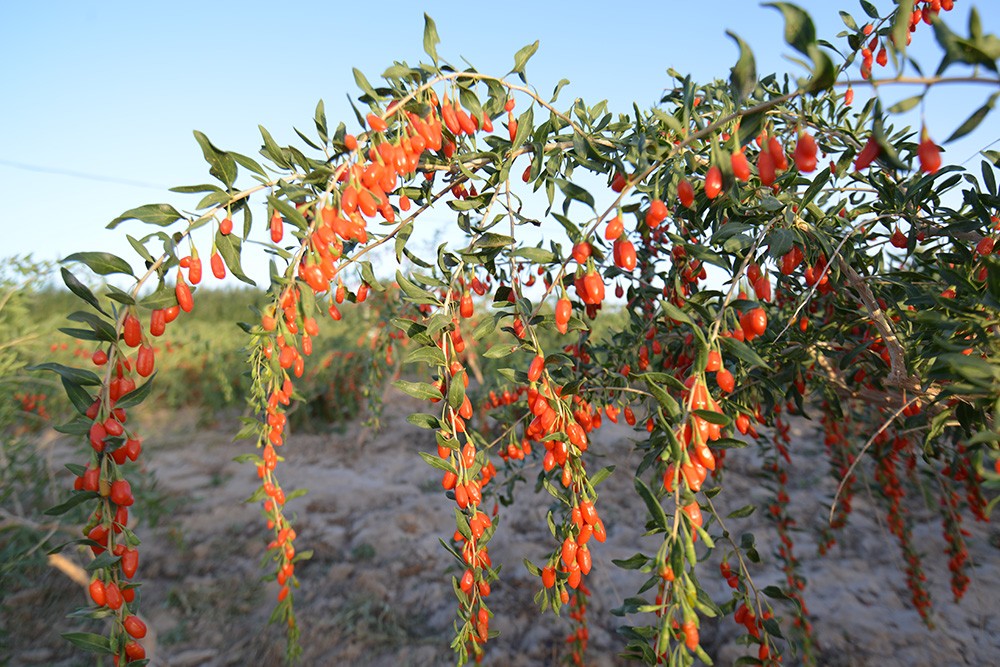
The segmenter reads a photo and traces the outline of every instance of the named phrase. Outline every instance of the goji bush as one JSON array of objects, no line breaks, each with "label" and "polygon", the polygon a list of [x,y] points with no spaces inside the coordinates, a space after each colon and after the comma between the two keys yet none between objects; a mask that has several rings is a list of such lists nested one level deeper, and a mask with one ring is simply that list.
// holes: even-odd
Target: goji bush
[{"label": "goji bush", "polygon": [[[410,422],[433,433],[437,448],[420,456],[441,474],[442,493],[455,512],[455,534],[441,544],[458,565],[454,648],[459,663],[480,659],[492,638],[490,596],[500,573],[489,546],[504,517],[490,495],[510,494],[529,471],[551,497],[549,550],[525,555],[524,566],[539,579],[538,604],[570,616],[569,661],[583,663],[592,554],[608,537],[598,485],[610,474],[629,474],[648,511],[644,526],[660,547],[617,564],[649,575],[621,610],[647,620],[623,629],[625,655],[648,664],[710,662],[698,639],[701,618],[730,615],[746,628],[747,664],[776,664],[791,641],[807,664],[813,661],[806,579],[798,571],[785,487],[792,455],[788,415],[821,414],[831,471],[841,482],[831,505],[827,547],[850,514],[852,493],[861,475],[880,488],[891,533],[901,544],[914,605],[928,621],[931,602],[908,524],[908,496],[937,496],[948,541],[953,593],[959,599],[969,584],[962,520],[986,520],[998,497],[1000,260],[993,251],[1000,207],[994,170],[1000,155],[986,150],[977,172],[949,162],[931,137],[948,129],[897,127],[892,121],[949,82],[978,86],[992,95],[951,133],[950,141],[974,131],[995,105],[1000,39],[985,32],[973,9],[966,37],[947,27],[948,0],[906,0],[898,4],[861,2],[862,20],[842,11],[844,31],[821,41],[809,16],[789,2],[769,3],[784,16],[785,40],[805,69],[796,74],[759,76],[750,47],[732,32],[739,55],[728,79],[699,83],[679,73],[654,108],[614,114],[605,104],[562,103],[527,86],[525,68],[538,43],[516,52],[512,72],[499,77],[451,65],[438,54],[435,23],[426,17],[423,45],[430,62],[392,64],[374,85],[358,70],[357,130],[328,122],[321,102],[303,147],[279,146],[265,129],[258,157],[220,149],[201,133],[194,134],[217,183],[176,188],[202,197],[187,215],[164,203],[131,208],[110,224],[138,221],[155,227],[142,241],[129,237],[143,268],[105,252],[80,252],[64,262],[134,281],[129,289],[109,286],[98,296],[66,269],[65,283],[88,307],[69,316],[84,327],[69,333],[92,344],[91,368],[44,364],[59,375],[79,416],[61,429],[90,441],[89,459],[70,465],[77,478],[65,508],[84,504],[89,516],[81,543],[93,551],[90,615],[109,619],[108,635],[70,634],[72,642],[131,664],[142,664],[145,625],[138,619],[141,539],[129,528],[131,464],[142,456],[142,441],[127,417],[152,390],[157,364],[155,341],[198,306],[200,285],[228,274],[248,282],[240,263],[251,242],[265,245],[273,260],[265,301],[245,330],[251,413],[241,433],[261,483],[255,495],[271,538],[267,563],[279,587],[272,619],[288,627],[290,659],[297,655],[298,536],[283,507],[292,496],[279,481],[291,407],[303,381],[325,365],[313,355],[321,318],[351,316],[388,289],[403,298],[390,320],[366,333],[385,361],[376,381],[400,360],[429,368],[429,381],[398,380],[396,386],[427,404]],[[712,498],[724,491],[725,459],[755,440],[776,493],[766,510],[777,524],[786,586],[756,587],[746,565],[760,558],[750,534],[735,542],[732,526],[754,506],[720,517]],[[639,465],[630,472],[597,467],[592,435],[605,419],[634,426]],[[420,256],[408,242],[422,214],[448,208],[455,226],[434,256]],[[702,587],[705,553],[720,550],[731,596],[713,600]],[[907,56],[910,38],[936,40],[943,56],[935,74],[926,76]],[[886,106],[895,84],[923,84],[923,93]],[[594,322],[618,317],[603,337],[594,335]],[[268,207],[263,221],[252,216],[257,199]]]}]

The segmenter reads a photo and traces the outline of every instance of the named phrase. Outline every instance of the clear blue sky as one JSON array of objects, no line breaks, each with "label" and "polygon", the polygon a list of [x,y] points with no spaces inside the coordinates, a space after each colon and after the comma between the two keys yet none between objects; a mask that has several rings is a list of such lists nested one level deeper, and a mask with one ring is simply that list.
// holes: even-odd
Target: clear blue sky
[{"label": "clear blue sky", "polygon": [[[753,47],[759,72],[796,71],[782,38],[783,22],[778,12],[744,0],[652,3],[434,2],[345,3],[309,0],[287,5],[271,2],[8,2],[0,3],[0,79],[4,100],[0,108],[0,218],[5,229],[0,256],[29,253],[51,260],[79,250],[109,249],[135,262],[122,232],[143,233],[140,223],[111,232],[103,227],[120,212],[141,204],[167,200],[182,209],[195,201],[166,191],[170,186],[211,181],[191,130],[203,130],[216,145],[255,156],[261,142],[256,124],[264,124],[281,144],[298,142],[293,126],[310,132],[315,102],[323,97],[330,120],[352,118],[344,95],[358,95],[350,69],[355,65],[373,79],[395,60],[420,61],[424,10],[435,18],[442,41],[438,52],[454,63],[465,57],[481,71],[500,74],[510,70],[513,52],[538,38],[542,46],[528,65],[528,80],[546,94],[563,77],[573,82],[560,96],[566,103],[578,96],[592,103],[607,97],[611,110],[630,111],[632,100],[649,107],[669,81],[664,71],[670,66],[699,78],[726,77],[738,54],[725,30],[738,32]],[[926,115],[933,136],[941,141],[964,119],[953,111],[978,108],[991,90],[950,88],[930,94]],[[856,2],[800,1],[813,16],[820,36],[831,38],[843,28],[836,5],[843,6],[862,22],[863,14]],[[951,159],[960,163],[1000,136],[1000,116],[993,115],[973,137],[973,142],[949,147]],[[1000,1],[979,0],[985,30],[1000,33]],[[933,70],[938,56],[929,27],[920,30],[916,52],[935,55],[921,60]],[[969,3],[960,0],[948,21],[965,34]],[[886,95],[892,101],[918,92],[899,90]]]}]

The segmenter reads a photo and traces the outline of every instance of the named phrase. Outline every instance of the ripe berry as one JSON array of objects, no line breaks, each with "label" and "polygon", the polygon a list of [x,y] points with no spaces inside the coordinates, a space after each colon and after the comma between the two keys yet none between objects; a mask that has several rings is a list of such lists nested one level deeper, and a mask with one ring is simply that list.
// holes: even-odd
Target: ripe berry
[{"label": "ripe berry", "polygon": [[705,178],[705,190],[706,196],[710,199],[714,199],[720,194],[722,187],[722,174],[720,168],[717,166],[712,166],[708,171]]},{"label": "ripe berry", "polygon": [[869,167],[874,160],[880,155],[881,148],[873,136],[869,138],[866,144],[856,159],[854,165],[856,170],[860,171]]},{"label": "ripe berry", "polygon": [[750,176],[750,166],[745,154],[744,154],[742,150],[737,150],[732,153],[731,160],[732,169],[735,177],[742,182],[748,181]]},{"label": "ripe berry", "polygon": [[528,372],[528,378],[529,382],[535,382],[539,379],[544,368],[545,358],[541,355],[536,355],[531,362]]},{"label": "ripe berry", "polygon": [[129,506],[133,504],[134,499],[129,482],[126,480],[117,480],[111,484],[111,488],[110,497],[111,501],[120,506]]},{"label": "ripe berry", "polygon": [[930,138],[925,127],[922,131],[922,138],[918,148],[918,154],[921,171],[928,173],[934,173],[939,170],[942,163],[941,153],[939,148]]},{"label": "ripe berry", "polygon": [[605,230],[604,236],[606,240],[613,241],[620,237],[624,231],[623,222],[620,216],[615,216],[608,224]]},{"label": "ripe berry", "polygon": [[759,152],[757,164],[758,170],[758,174],[762,184],[766,186],[770,186],[775,182],[776,178],[775,163],[770,151],[765,149]]},{"label": "ripe berry", "polygon": [[727,394],[732,393],[735,388],[735,381],[733,375],[729,370],[722,368],[716,374],[716,381],[722,391]]},{"label": "ripe berry", "polygon": [[145,623],[137,617],[133,615],[129,615],[125,619],[123,623],[125,629],[128,634],[137,639],[143,638],[147,633],[147,629]]},{"label": "ripe berry", "polygon": [[658,199],[655,199],[650,202],[650,207],[646,214],[645,219],[647,226],[654,228],[658,226],[667,216],[667,209],[663,201]]},{"label": "ripe berry", "polygon": [[98,606],[104,606],[107,600],[106,595],[106,591],[104,583],[98,579],[91,582],[89,586],[89,593],[94,603]]},{"label": "ripe berry", "polygon": [[691,208],[694,200],[694,192],[691,184],[687,179],[683,179],[679,182],[677,191],[680,203],[686,208]]},{"label": "ripe berry", "polygon": [[816,169],[817,161],[817,146],[815,140],[810,134],[803,132],[799,137],[795,150],[794,157],[797,169],[803,173],[810,173]]}]

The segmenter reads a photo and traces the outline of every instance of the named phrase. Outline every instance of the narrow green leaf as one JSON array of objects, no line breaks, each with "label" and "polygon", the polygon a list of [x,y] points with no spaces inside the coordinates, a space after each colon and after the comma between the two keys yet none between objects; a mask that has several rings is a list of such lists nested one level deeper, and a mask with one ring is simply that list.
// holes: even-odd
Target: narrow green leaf
[{"label": "narrow green leaf", "polygon": [[994,93],[989,99],[986,104],[979,108],[956,129],[949,138],[945,140],[945,143],[949,143],[966,135],[974,131],[993,108],[997,98],[1000,93]]},{"label": "narrow green leaf", "polygon": [[100,494],[95,491],[76,491],[71,495],[69,499],[62,503],[45,510],[44,514],[52,516],[57,516],[65,513],[74,507],[88,500],[100,498]]},{"label": "narrow green leaf", "polygon": [[242,241],[237,235],[233,234],[224,235],[217,231],[215,238],[216,247],[232,275],[243,282],[253,286],[257,284],[245,274],[241,265],[241,249]]},{"label": "narrow green leaf", "polygon": [[101,385],[101,380],[96,374],[89,370],[73,368],[54,362],[49,362],[28,367],[27,370],[32,371],[40,371],[45,370],[54,372],[76,384],[88,386],[96,386]]},{"label": "narrow green leaf", "polygon": [[91,633],[79,632],[71,632],[60,635],[74,645],[88,652],[113,655],[115,652],[108,637]]},{"label": "narrow green leaf", "polygon": [[527,62],[537,50],[540,42],[537,40],[533,43],[525,46],[518,50],[514,57],[514,67],[510,72],[517,73],[522,81],[526,82],[525,72],[524,69]]},{"label": "narrow green leaf", "polygon": [[269,204],[281,214],[285,221],[304,231],[308,228],[308,223],[300,211],[289,201],[273,195],[268,195],[267,200]]},{"label": "narrow green leaf", "polygon": [[392,383],[394,387],[415,398],[423,400],[441,400],[443,396],[440,390],[435,386],[429,383],[419,382],[411,382],[403,380],[399,380]]},{"label": "narrow green leaf", "polygon": [[790,3],[784,2],[764,3],[763,6],[776,8],[783,14],[785,22],[785,42],[804,55],[809,56],[809,47],[816,43],[816,32],[812,19],[804,10]]},{"label": "narrow green leaf", "polygon": [[77,412],[84,415],[93,403],[93,397],[80,385],[64,377],[60,377],[67,395]]},{"label": "narrow green leaf", "polygon": [[666,531],[668,528],[668,523],[666,515],[660,503],[650,489],[641,478],[637,477],[634,480],[634,488],[645,503],[654,522],[661,531]]},{"label": "narrow green leaf", "polygon": [[748,98],[753,92],[757,84],[757,76],[754,56],[748,45],[737,34],[727,30],[727,35],[736,42],[740,51],[738,61],[731,69],[730,83],[732,91],[739,102]]},{"label": "narrow green leaf", "polygon": [[152,390],[153,386],[153,381],[157,373],[153,373],[144,383],[140,385],[134,390],[122,396],[116,403],[116,407],[125,408],[132,407],[141,403],[146,399]]},{"label": "narrow green leaf", "polygon": [[91,270],[100,275],[107,275],[116,273],[120,273],[134,277],[131,267],[125,260],[110,253],[102,252],[80,252],[72,254],[61,260],[61,263],[72,262],[81,262],[87,265]]},{"label": "narrow green leaf", "polygon": [[458,375],[453,376],[449,384],[448,393],[448,404],[453,410],[457,411],[462,405],[465,399],[465,388],[464,383],[465,371],[461,371]]},{"label": "narrow green leaf", "polygon": [[107,314],[101,307],[97,299],[90,289],[76,278],[71,272],[64,267],[60,267],[62,278],[67,287],[76,295],[102,313]]},{"label": "narrow green leaf", "polygon": [[436,49],[436,45],[441,42],[437,32],[436,25],[432,18],[425,12],[424,17],[425,23],[423,37],[423,46],[424,50],[432,59],[435,65],[438,63],[438,57]]},{"label": "narrow green leaf", "polygon": [[923,94],[920,94],[901,100],[888,108],[888,112],[893,114],[904,113],[917,106],[923,98]]},{"label": "narrow green leaf", "polygon": [[232,156],[214,146],[206,135],[196,130],[192,132],[201,148],[205,159],[210,165],[209,173],[222,182],[228,187],[232,187],[235,182],[238,170],[235,161]]},{"label": "narrow green leaf", "polygon": [[899,53],[903,53],[906,49],[910,22],[913,8],[912,3],[906,2],[899,2],[896,10],[896,14],[891,35],[893,45]]},{"label": "narrow green leaf", "polygon": [[114,219],[107,225],[107,229],[114,229],[123,221],[134,219],[151,224],[163,227],[168,226],[185,217],[172,206],[164,203],[145,205],[126,211]]},{"label": "narrow green leaf", "polygon": [[741,508],[729,513],[727,518],[744,518],[753,514],[756,509],[756,505],[750,504]]}]

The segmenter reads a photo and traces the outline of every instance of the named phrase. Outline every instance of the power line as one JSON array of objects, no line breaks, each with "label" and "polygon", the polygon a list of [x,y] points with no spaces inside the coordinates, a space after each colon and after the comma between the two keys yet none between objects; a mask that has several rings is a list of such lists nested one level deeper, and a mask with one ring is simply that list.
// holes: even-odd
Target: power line
[{"label": "power line", "polygon": [[59,175],[88,180],[111,183],[133,187],[152,189],[163,191],[169,190],[166,186],[159,185],[146,182],[83,172],[53,167],[35,165],[0,159],[0,165],[15,169],[40,173]]}]

